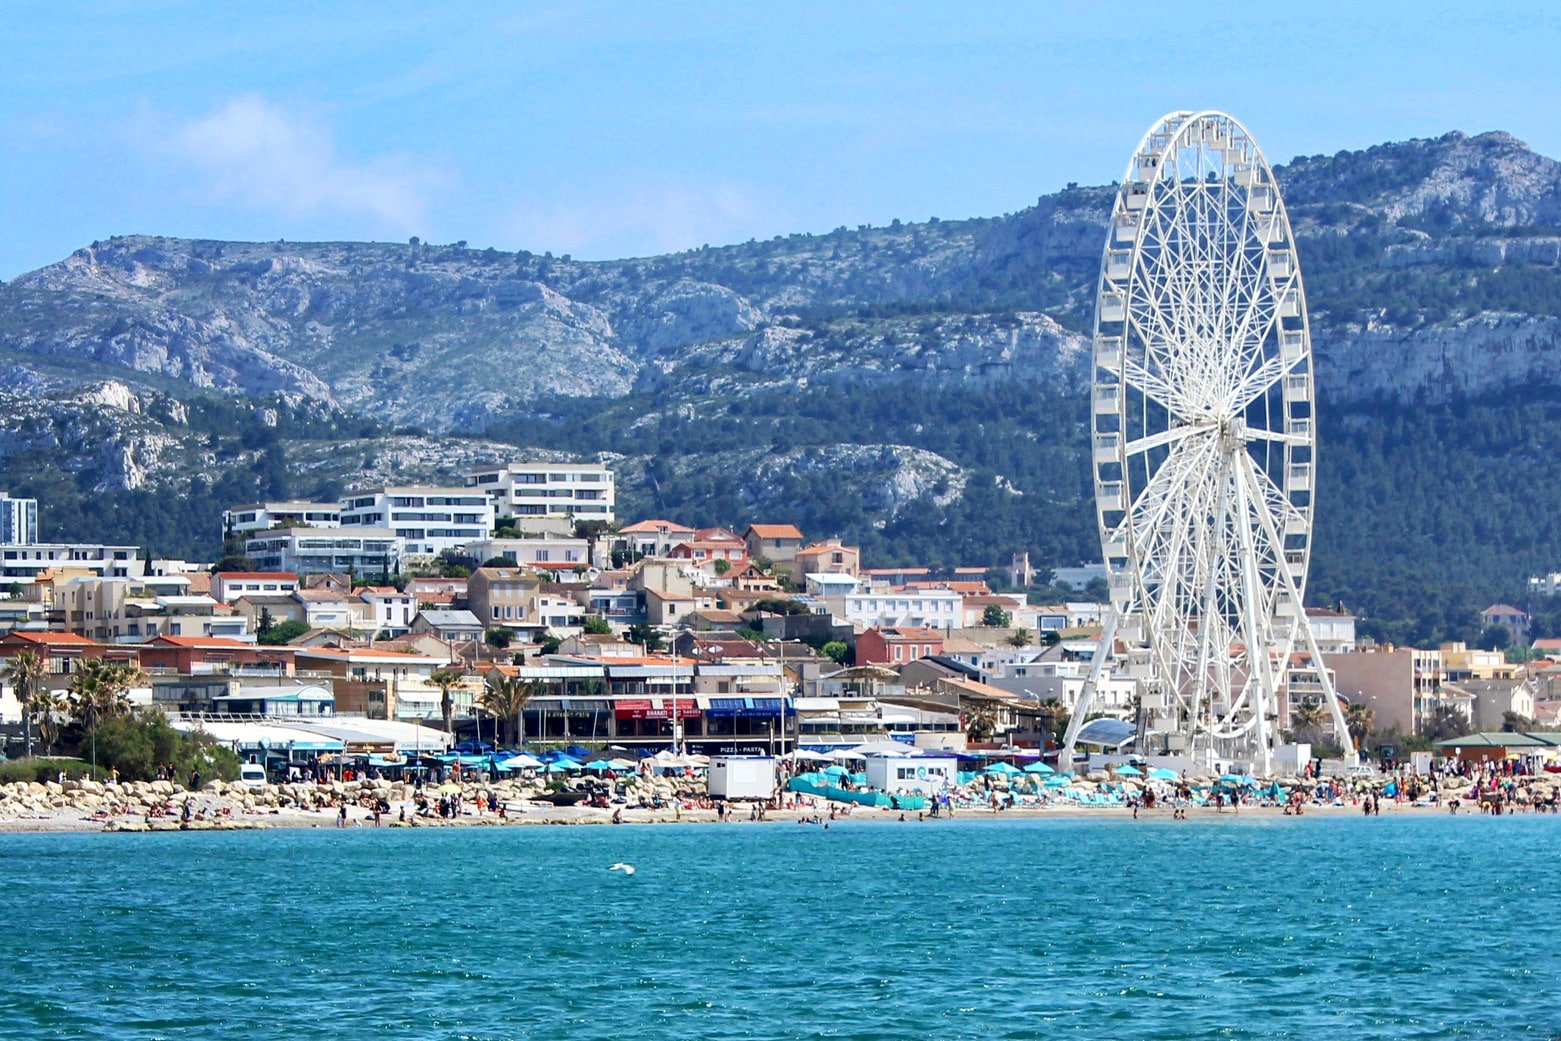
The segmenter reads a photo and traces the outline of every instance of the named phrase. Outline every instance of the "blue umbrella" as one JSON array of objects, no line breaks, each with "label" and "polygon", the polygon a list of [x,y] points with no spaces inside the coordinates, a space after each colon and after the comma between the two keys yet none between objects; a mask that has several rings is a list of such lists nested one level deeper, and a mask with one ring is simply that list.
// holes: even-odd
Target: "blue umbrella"
[{"label": "blue umbrella", "polygon": [[607,760],[596,760],[585,765],[584,769],[600,773],[603,773],[613,768]]},{"label": "blue umbrella", "polygon": [[986,768],[985,772],[1009,776],[1018,774],[1022,772],[1006,762],[997,762]]},{"label": "blue umbrella", "polygon": [[1043,762],[1036,762],[1030,764],[1025,767],[1023,772],[1033,774],[1051,774],[1055,773],[1055,769],[1049,765]]},{"label": "blue umbrella", "polygon": [[1123,776],[1135,777],[1142,776],[1142,772],[1136,768],[1130,765],[1120,765],[1114,770],[1118,775]]},{"label": "blue umbrella", "polygon": [[822,773],[828,776],[835,777],[845,776],[850,773],[847,769],[837,764],[825,768]]},{"label": "blue umbrella", "polygon": [[1179,775],[1174,771],[1163,767],[1152,769],[1148,775],[1150,779],[1161,780],[1179,780]]}]

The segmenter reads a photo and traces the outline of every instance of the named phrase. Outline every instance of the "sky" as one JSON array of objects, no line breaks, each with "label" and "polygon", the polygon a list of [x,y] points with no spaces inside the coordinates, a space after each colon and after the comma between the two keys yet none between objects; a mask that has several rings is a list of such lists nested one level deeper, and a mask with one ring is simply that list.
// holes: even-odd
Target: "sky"
[{"label": "sky", "polygon": [[1545,155],[1561,156],[1561,5],[1381,0],[1284,4],[1089,2],[978,3],[742,2],[401,3],[375,2],[216,4],[207,2],[11,0],[0,31],[0,279],[10,279],[115,233],[260,240],[426,240],[605,260],[869,223],[1001,215],[1071,183],[1100,184],[1119,178],[1141,134],[1168,110],[1220,108],[1242,120],[1272,162],[1446,132],[1508,130]]}]

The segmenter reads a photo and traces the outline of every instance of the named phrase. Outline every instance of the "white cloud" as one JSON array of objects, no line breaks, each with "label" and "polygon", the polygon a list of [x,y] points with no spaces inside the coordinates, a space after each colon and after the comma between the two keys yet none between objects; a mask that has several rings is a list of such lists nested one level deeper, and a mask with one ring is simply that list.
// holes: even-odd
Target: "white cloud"
[{"label": "white cloud", "polygon": [[614,259],[635,255],[652,255],[698,247],[703,244],[724,244],[760,235],[759,227],[780,230],[787,217],[755,202],[745,191],[730,185],[714,185],[702,191],[674,183],[639,184],[617,194],[584,203],[517,208],[506,224],[516,248],[574,254],[582,258]]},{"label": "white cloud", "polygon": [[223,202],[300,219],[333,213],[363,215],[403,232],[425,230],[428,191],[440,180],[432,171],[419,169],[405,157],[383,156],[359,162],[339,155],[330,129],[323,121],[291,112],[254,94],[233,98],[210,114],[159,131],[160,151],[173,155],[186,173],[195,173],[204,191]]}]

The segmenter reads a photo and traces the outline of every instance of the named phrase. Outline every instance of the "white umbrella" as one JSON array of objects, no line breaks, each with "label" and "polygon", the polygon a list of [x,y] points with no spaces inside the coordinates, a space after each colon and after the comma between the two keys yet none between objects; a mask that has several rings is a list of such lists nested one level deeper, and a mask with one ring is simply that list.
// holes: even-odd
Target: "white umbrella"
[{"label": "white umbrella", "polygon": [[541,761],[527,754],[521,753],[498,762],[497,766],[502,769],[507,770],[526,768],[536,769],[544,765]]},{"label": "white umbrella", "polygon": [[849,750],[858,757],[875,756],[902,757],[914,754],[914,749],[902,743],[894,741],[869,742],[855,747]]},{"label": "white umbrella", "polygon": [[798,750],[780,757],[792,761],[819,762],[832,762],[832,757],[828,754],[815,752],[807,750]]}]

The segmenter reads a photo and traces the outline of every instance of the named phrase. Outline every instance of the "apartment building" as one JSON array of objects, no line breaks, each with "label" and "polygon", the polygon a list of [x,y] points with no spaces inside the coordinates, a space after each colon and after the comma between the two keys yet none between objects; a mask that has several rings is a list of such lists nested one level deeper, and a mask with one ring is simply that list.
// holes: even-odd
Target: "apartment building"
[{"label": "apartment building", "polygon": [[96,575],[102,577],[141,577],[145,570],[145,562],[141,559],[139,547],[96,544],[31,544],[6,545],[0,549],[0,581],[30,582],[45,572],[54,571]]},{"label": "apartment building", "polygon": [[305,528],[279,529],[249,538],[245,543],[245,553],[259,570],[291,572],[300,575],[350,572],[361,577],[395,573],[399,569],[405,541],[388,528],[344,526],[336,529],[324,530]]},{"label": "apartment building", "polygon": [[612,523],[615,519],[615,475],[605,465],[593,463],[535,463],[513,462],[499,466],[481,468],[467,473],[466,487],[478,489],[490,498],[496,515],[515,518],[517,528],[523,532],[565,532],[577,521],[597,520]]},{"label": "apartment building", "polygon": [[430,556],[490,537],[494,522],[494,505],[487,496],[465,488],[422,486],[388,486],[374,489],[355,490],[346,497],[341,514],[342,527],[390,528],[404,543],[404,553],[414,556]]},{"label": "apartment building", "polygon": [[298,501],[256,503],[233,507],[223,511],[223,538],[240,537],[278,527],[300,527],[335,528],[341,525],[341,506],[337,503],[323,503]]},{"label": "apartment building", "polygon": [[14,498],[0,490],[0,545],[28,545],[38,542],[37,500],[30,498]]}]

